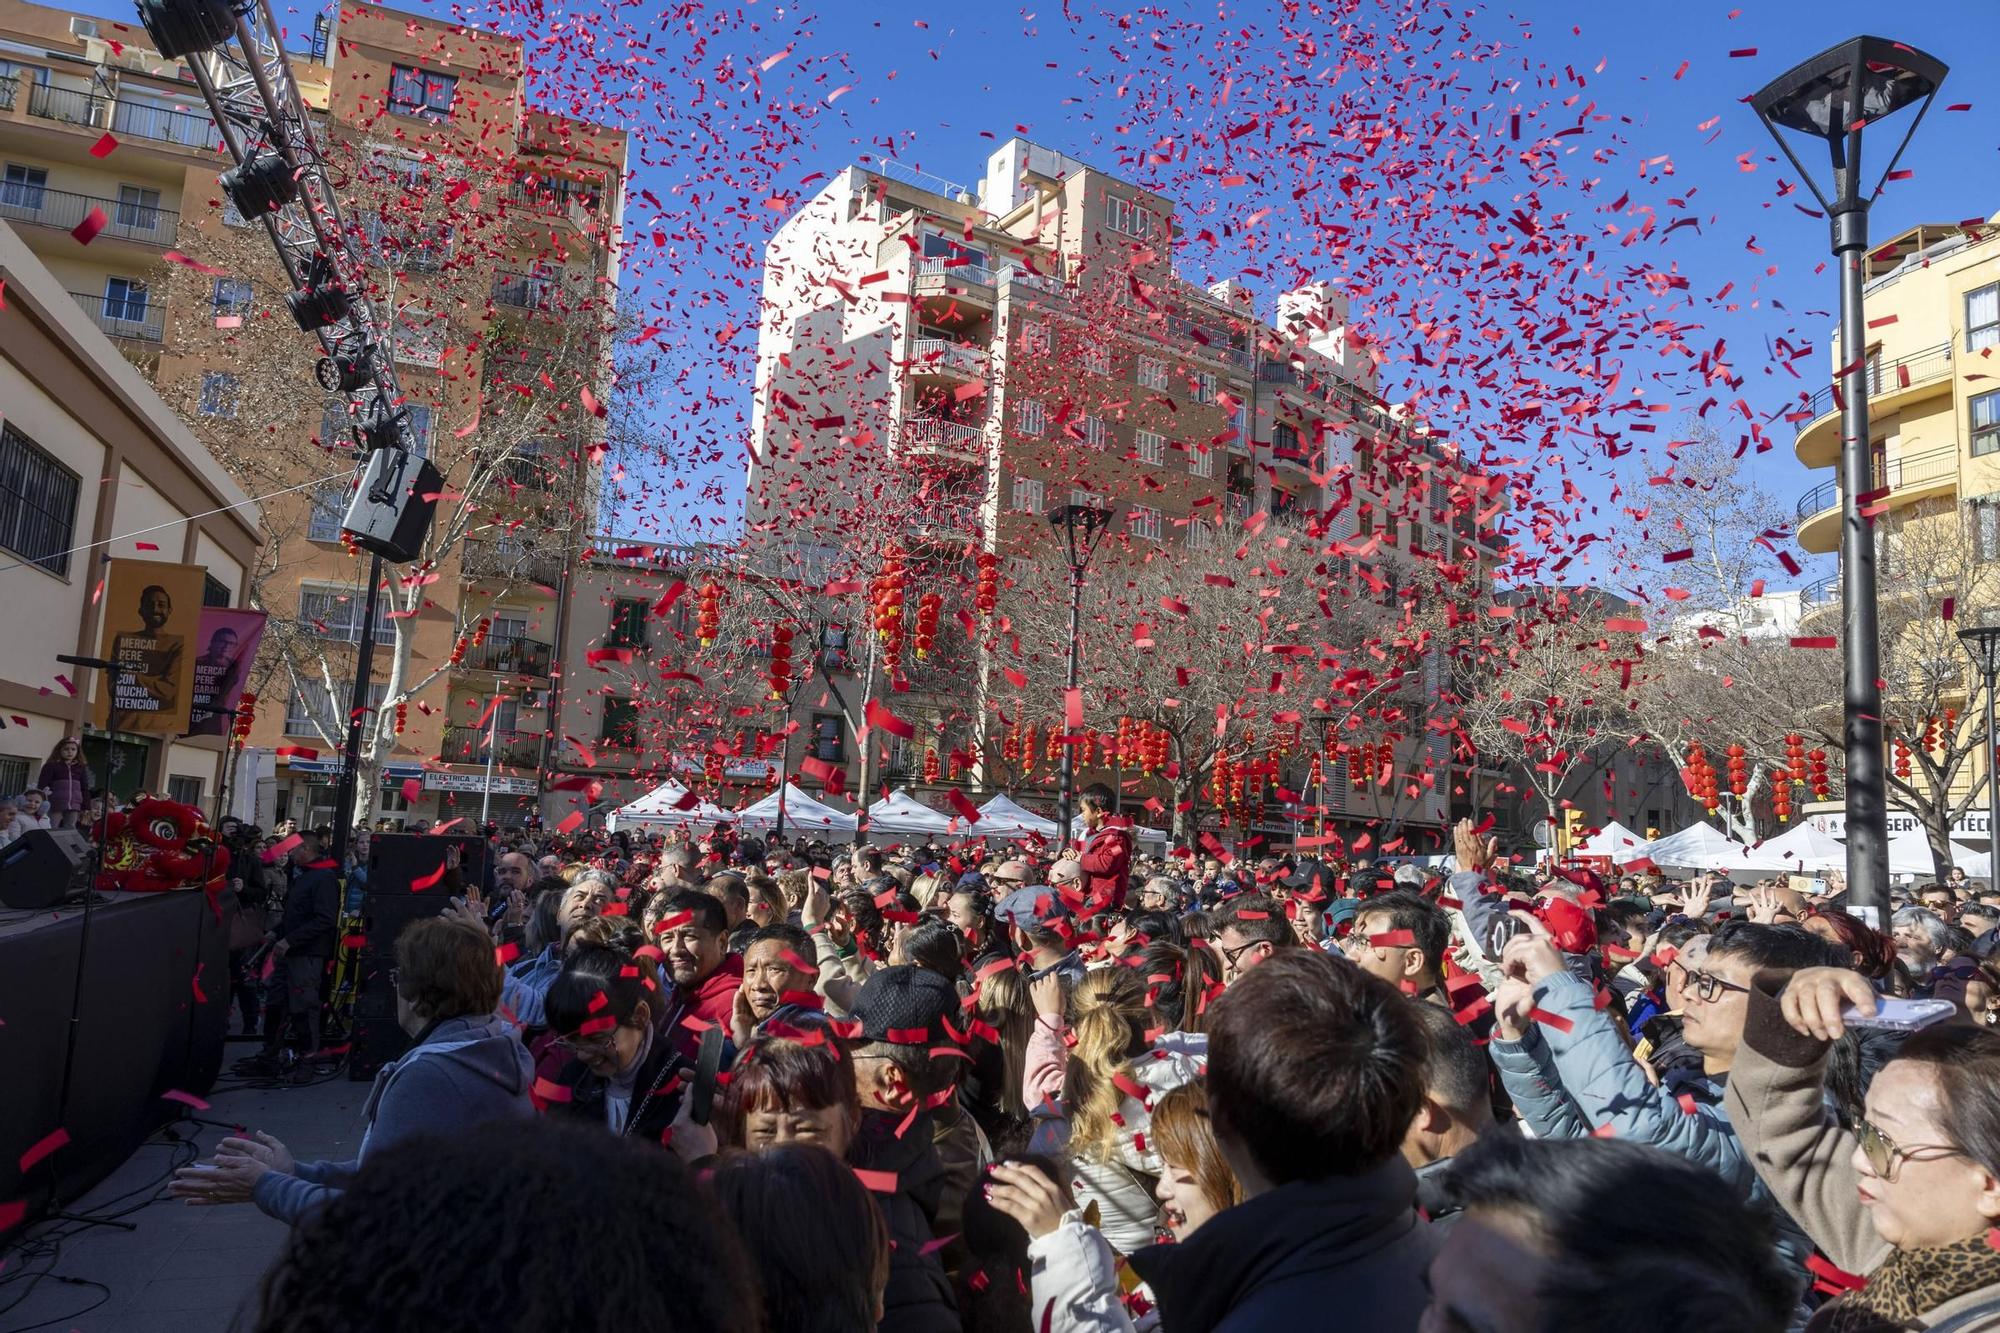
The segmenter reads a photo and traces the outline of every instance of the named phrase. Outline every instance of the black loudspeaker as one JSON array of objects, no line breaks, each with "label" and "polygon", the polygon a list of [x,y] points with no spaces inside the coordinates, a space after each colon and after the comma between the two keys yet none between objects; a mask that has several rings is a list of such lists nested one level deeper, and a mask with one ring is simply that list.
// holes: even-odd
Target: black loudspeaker
[{"label": "black loudspeaker", "polygon": [[31,828],[0,852],[0,904],[8,908],[36,910],[54,906],[88,890],[91,852],[88,840],[75,829],[40,830]]},{"label": "black loudspeaker", "polygon": [[437,498],[444,488],[442,475],[428,460],[416,457],[400,446],[374,449],[363,464],[360,481],[341,525],[357,546],[392,562],[405,563],[417,559],[436,510]]},{"label": "black loudspeaker", "polygon": [[438,915],[454,897],[484,883],[487,842],[477,835],[428,835],[372,833],[367,891],[363,901],[362,946],[356,961],[355,999],[348,1069],[351,1080],[371,1081],[382,1065],[407,1051],[410,1040],[398,1024],[396,996],[389,979],[397,937],[414,921]]}]

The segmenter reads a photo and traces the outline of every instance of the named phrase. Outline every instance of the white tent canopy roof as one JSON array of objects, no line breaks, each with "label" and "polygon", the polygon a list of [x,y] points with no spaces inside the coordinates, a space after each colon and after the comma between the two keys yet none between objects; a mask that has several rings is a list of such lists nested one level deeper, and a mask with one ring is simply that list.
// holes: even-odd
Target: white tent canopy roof
[{"label": "white tent canopy roof", "polygon": [[[1907,830],[1891,838],[1888,844],[1889,869],[1892,874],[1928,877],[1935,873],[1935,864],[1926,833],[1920,828]],[[1952,863],[1965,870],[1968,876],[1985,876],[1990,866],[1990,857],[1957,843],[1952,843]]]},{"label": "white tent canopy roof", "polygon": [[1056,822],[1038,815],[1015,803],[1003,793],[996,795],[979,808],[980,819],[963,830],[970,835],[987,836],[1017,836],[1031,834],[1052,839],[1058,836],[1059,827]]},{"label": "white tent canopy roof", "polygon": [[[793,784],[785,783],[783,789],[785,826],[787,830],[852,833],[856,826],[856,816],[826,805],[809,796]],[[779,792],[775,790],[736,813],[734,817],[744,828],[770,829],[776,826],[779,807]]]},{"label": "white tent canopy roof", "polygon": [[1645,838],[1612,819],[1605,826],[1575,849],[1574,855],[1586,857],[1608,857],[1614,860],[1628,860],[1646,854],[1644,850],[1648,845]]},{"label": "white tent canopy roof", "polygon": [[676,782],[668,781],[608,816],[605,824],[613,831],[637,827],[658,828],[674,828],[693,824],[706,825],[736,820],[736,813],[705,801],[696,801],[681,809],[689,790]]},{"label": "white tent canopy roof", "polygon": [[1846,862],[1846,844],[1806,821],[1752,849],[1738,867],[1745,869],[1787,871],[1798,873],[1810,873],[1843,868]]},{"label": "white tent canopy roof", "polygon": [[1693,868],[1701,870],[1723,870],[1743,868],[1751,854],[1749,850],[1709,824],[1699,822],[1674,834],[1650,843],[1641,843],[1625,855],[1614,854],[1614,862],[1648,859],[1657,865]]},{"label": "white tent canopy roof", "polygon": [[867,808],[868,832],[872,834],[945,834],[952,831],[953,819],[922,803],[905,789],[897,789]]}]

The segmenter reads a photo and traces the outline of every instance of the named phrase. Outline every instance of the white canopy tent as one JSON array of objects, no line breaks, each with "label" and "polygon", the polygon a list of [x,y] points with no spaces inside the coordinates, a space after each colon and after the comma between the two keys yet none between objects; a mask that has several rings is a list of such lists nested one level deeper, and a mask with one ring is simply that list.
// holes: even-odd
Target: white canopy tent
[{"label": "white canopy tent", "polygon": [[1749,850],[1747,857],[1738,864],[1739,868],[1807,874],[1844,868],[1846,861],[1846,844],[1806,822]]},{"label": "white canopy tent", "polygon": [[868,833],[872,835],[908,836],[945,835],[953,831],[953,818],[937,811],[919,801],[905,789],[897,789],[870,806],[867,811]]},{"label": "white canopy tent", "polygon": [[637,828],[663,829],[734,821],[737,817],[734,812],[705,801],[687,802],[688,788],[670,781],[607,816],[606,827],[609,831]]},{"label": "white canopy tent", "polygon": [[[1890,874],[1929,877],[1935,874],[1935,864],[1926,833],[1920,828],[1908,830],[1891,838],[1887,845]],[[1965,870],[1968,876],[1987,876],[1990,865],[1990,856],[1952,842],[1952,863]]]},{"label": "white canopy tent", "polygon": [[[854,833],[857,821],[855,815],[841,811],[817,801],[792,784],[785,783],[783,789],[785,831]],[[765,830],[776,828],[779,808],[779,792],[775,790],[736,813],[734,817],[743,828]]]},{"label": "white canopy tent", "polygon": [[1742,869],[1751,854],[1749,850],[1711,825],[1699,822],[1676,833],[1649,843],[1641,843],[1624,856],[1613,855],[1614,862],[1648,859],[1656,865],[1708,870]]},{"label": "white canopy tent", "polygon": [[[1140,825],[1135,822],[1127,826],[1127,831],[1132,835],[1135,845],[1142,849],[1163,853],[1172,844],[1172,835],[1169,831]],[[1079,817],[1072,822],[1073,840],[1081,839],[1083,835],[1081,822]]]},{"label": "white canopy tent", "polygon": [[1004,794],[997,794],[979,809],[979,820],[964,827],[963,832],[969,836],[997,836],[1001,837],[1034,835],[1053,840],[1059,836],[1059,825],[1053,820],[1042,817],[1015,803]]},{"label": "white canopy tent", "polygon": [[1612,819],[1596,833],[1575,848],[1572,854],[1581,857],[1607,857],[1615,861],[1632,859],[1646,854],[1644,850],[1648,845],[1646,839]]}]

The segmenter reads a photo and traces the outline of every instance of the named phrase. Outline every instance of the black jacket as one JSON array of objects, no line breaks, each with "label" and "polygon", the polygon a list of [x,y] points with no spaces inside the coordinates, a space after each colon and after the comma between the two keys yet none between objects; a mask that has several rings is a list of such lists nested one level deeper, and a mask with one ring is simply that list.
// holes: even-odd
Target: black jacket
[{"label": "black jacket", "polygon": [[902,1115],[866,1109],[848,1154],[849,1164],[858,1170],[893,1174],[895,1192],[877,1192],[892,1240],[889,1274],[878,1333],[959,1333],[961,1325],[952,1290],[938,1255],[924,1252],[936,1238],[935,1222],[946,1186],[946,1170],[933,1142],[933,1127],[929,1113],[919,1113],[898,1138]]},{"label": "black jacket", "polygon": [[[693,1074],[693,1066],[680,1054],[662,1014],[635,1077],[623,1136],[660,1146],[679,1109],[682,1091]],[[554,1065],[550,1081],[571,1090],[568,1102],[551,1102],[552,1109],[601,1130],[607,1126],[606,1104],[610,1081],[593,1072],[561,1046],[552,1044],[545,1054],[545,1070]]]},{"label": "black jacket", "polygon": [[283,912],[278,928],[279,939],[287,941],[290,955],[305,957],[332,957],[335,951],[339,904],[340,884],[335,864],[328,859],[296,869],[286,891]]},{"label": "black jacket", "polygon": [[1428,1302],[1425,1277],[1437,1240],[1414,1212],[1415,1174],[1399,1156],[1363,1175],[1290,1183],[1218,1214],[1183,1243],[1145,1247],[1130,1257],[1131,1268],[1152,1287],[1164,1328],[1175,1333],[1289,1333],[1334,1326],[1378,1333],[1411,1333]]}]

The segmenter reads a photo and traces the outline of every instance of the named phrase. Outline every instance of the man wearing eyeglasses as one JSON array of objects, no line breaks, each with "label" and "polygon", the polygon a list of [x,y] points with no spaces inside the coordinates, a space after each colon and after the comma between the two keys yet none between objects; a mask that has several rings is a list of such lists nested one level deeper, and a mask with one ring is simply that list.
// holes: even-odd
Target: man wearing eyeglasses
[{"label": "man wearing eyeglasses", "polygon": [[[1832,946],[1801,928],[1729,921],[1712,933],[1698,960],[1671,963],[1683,1002],[1683,1040],[1703,1057],[1702,1072],[1671,1072],[1657,1085],[1650,1081],[1619,1035],[1614,1015],[1597,1004],[1596,990],[1566,966],[1564,956],[1544,933],[1519,934],[1507,943],[1501,957],[1502,982],[1492,997],[1496,1021],[1489,1049],[1510,1096],[1537,1137],[1560,1138],[1601,1134],[1670,1151],[1717,1171],[1748,1200],[1775,1208],[1724,1110],[1725,1085],[1742,1036],[1752,978],[1762,973],[1783,973],[1834,962]],[[1778,1210],[1779,1247],[1800,1265],[1812,1247],[1795,1223]]]}]

